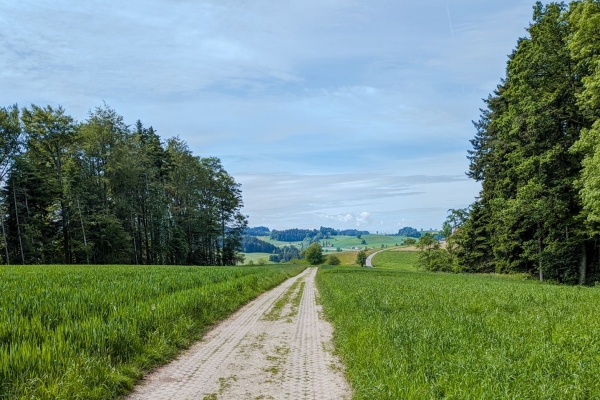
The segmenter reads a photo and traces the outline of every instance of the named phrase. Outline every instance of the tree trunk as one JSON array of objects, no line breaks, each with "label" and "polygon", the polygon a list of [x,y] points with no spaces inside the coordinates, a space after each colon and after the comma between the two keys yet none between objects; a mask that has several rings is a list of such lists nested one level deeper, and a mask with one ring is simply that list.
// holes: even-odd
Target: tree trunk
[{"label": "tree trunk", "polygon": [[71,264],[70,250],[68,229],[67,216],[67,211],[65,201],[65,191],[63,186],[62,171],[62,162],[59,149],[57,147],[56,154],[57,154],[55,163],[57,167],[57,175],[58,183],[60,186],[60,201],[62,221],[63,237],[63,247],[65,264]]},{"label": "tree trunk", "polygon": [[3,238],[4,242],[6,257],[6,261],[7,265],[10,265],[10,261],[9,256],[8,246],[6,238],[6,233],[4,223],[3,213],[0,209],[0,220],[2,227]]},{"label": "tree trunk", "polygon": [[131,217],[131,221],[132,235],[134,248],[135,262],[136,265],[139,264],[138,259],[138,253],[136,239],[137,232],[135,226],[135,220],[132,214]]},{"label": "tree trunk", "polygon": [[89,263],[89,257],[87,244],[86,235],[83,222],[81,210],[79,201],[77,198],[77,202],[78,210],[80,215],[80,219],[83,236],[85,249],[86,253],[86,259],[88,265]]},{"label": "tree trunk", "polygon": [[15,210],[16,221],[18,236],[19,242],[22,261],[23,266],[25,264],[23,247],[19,221],[18,214],[18,207],[16,197],[16,195],[15,186],[13,182],[13,195]]},{"label": "tree trunk", "polygon": [[148,229],[148,219],[146,214],[146,210],[144,209],[143,223],[144,227],[144,243],[146,251],[145,258],[145,262],[146,266],[151,264],[150,245],[150,241]]},{"label": "tree trunk", "polygon": [[221,265],[225,265],[226,260],[225,259],[225,222],[223,209],[221,207],[221,225],[222,235],[221,254]]},{"label": "tree trunk", "polygon": [[70,252],[69,239],[67,219],[67,212],[65,202],[63,197],[60,201],[61,209],[62,220],[63,238],[63,244],[65,264],[70,264],[71,262]]},{"label": "tree trunk", "polygon": [[[30,210],[28,206],[28,198],[27,193],[25,190],[24,196],[25,200],[25,204],[27,212],[27,219],[29,222],[30,218]],[[31,248],[34,249],[36,248],[35,243],[34,236],[32,233],[30,236],[31,244]]]},{"label": "tree trunk", "polygon": [[539,261],[538,259],[539,264],[538,269],[539,267],[539,279],[541,282],[544,281],[544,277],[542,267],[542,261],[541,257],[542,251],[542,246],[541,237],[539,240],[538,238],[539,256]]},{"label": "tree trunk", "polygon": [[586,247],[585,243],[581,243],[581,256],[579,268],[579,285],[585,285],[586,281],[586,277],[587,261]]}]

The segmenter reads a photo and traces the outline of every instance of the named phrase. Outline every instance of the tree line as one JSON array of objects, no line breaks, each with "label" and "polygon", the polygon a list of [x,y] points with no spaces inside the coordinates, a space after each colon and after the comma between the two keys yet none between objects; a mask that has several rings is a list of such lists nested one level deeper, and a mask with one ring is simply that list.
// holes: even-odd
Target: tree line
[{"label": "tree line", "polygon": [[194,156],[184,141],[174,137],[163,142],[152,127],[145,127],[139,119],[133,127],[125,124],[122,116],[106,105],[90,111],[85,121],[78,122],[60,107],[34,105],[21,109],[14,105],[0,109],[0,223],[2,230],[0,258],[3,263],[44,264],[53,263],[234,265],[240,260],[241,236],[247,224],[245,216],[240,213],[243,205],[240,185],[226,172],[218,158]]},{"label": "tree line", "polygon": [[296,228],[284,230],[272,230],[270,236],[270,240],[275,240],[288,242],[299,241],[306,241],[310,244],[323,239],[328,239],[333,236],[343,235],[344,236],[357,236],[359,237],[364,234],[368,235],[370,231],[364,231],[353,229],[346,229],[342,230],[326,227],[321,227],[318,229],[300,229]]},{"label": "tree line", "polygon": [[[470,163],[468,176],[481,183],[482,189],[476,201],[467,210],[453,210],[443,229],[448,240],[447,261],[435,265],[456,271],[479,272],[517,272],[535,274],[541,280],[550,279],[560,282],[585,284],[600,279],[600,34],[600,0],[578,0],[568,4],[555,2],[545,5],[538,1],[534,7],[533,20],[528,29],[529,37],[519,39],[516,48],[509,57],[505,77],[486,101],[480,120],[475,123],[477,132],[468,155]],[[433,249],[430,238],[426,238],[421,246]],[[437,253],[427,251],[428,257]]]},{"label": "tree line", "polygon": [[254,236],[244,236],[242,242],[242,251],[246,253],[273,253],[277,251],[278,247],[272,244],[259,239]]}]

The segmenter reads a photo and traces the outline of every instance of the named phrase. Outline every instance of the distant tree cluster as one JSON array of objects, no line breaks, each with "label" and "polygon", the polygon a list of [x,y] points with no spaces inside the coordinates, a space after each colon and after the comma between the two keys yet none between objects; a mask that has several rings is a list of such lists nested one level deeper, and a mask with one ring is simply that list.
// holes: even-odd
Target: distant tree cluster
[{"label": "distant tree cluster", "polygon": [[338,231],[338,235],[351,236],[356,236],[360,237],[362,235],[368,235],[370,234],[369,231],[363,230],[350,229],[346,229],[344,230],[340,230]]},{"label": "distant tree cluster", "polygon": [[259,239],[254,236],[244,236],[242,242],[242,251],[246,253],[276,253],[279,248],[272,244]]},{"label": "distant tree cluster", "polygon": [[288,262],[292,260],[293,259],[300,259],[302,258],[300,253],[301,253],[299,249],[293,246],[285,246],[281,247],[279,252],[280,258],[283,262]]},{"label": "distant tree cluster", "polygon": [[278,257],[279,257],[279,262],[288,262],[293,259],[301,259],[302,257],[301,252],[297,247],[293,246],[284,246],[279,248],[278,248],[276,252]]},{"label": "distant tree cluster", "polygon": [[238,261],[242,235],[247,223],[240,211],[243,205],[240,186],[225,170],[218,158],[201,158],[192,154],[186,143],[175,137],[162,141],[152,127],[145,127],[140,120],[132,127],[125,124],[122,117],[106,105],[91,111],[85,121],[77,122],[61,108],[31,106],[20,110],[16,105],[0,109],[0,222],[2,233],[0,256],[3,263],[45,264],[50,263],[92,263],[234,265]]},{"label": "distant tree cluster", "polygon": [[243,235],[248,236],[268,236],[270,235],[270,231],[268,227],[260,226],[256,227],[248,227],[244,230]]},{"label": "distant tree cluster", "polygon": [[[581,0],[568,3],[536,4],[528,37],[519,39],[517,46],[509,58],[505,78],[488,98],[480,119],[475,125],[477,132],[469,152],[470,165],[468,175],[483,185],[479,197],[463,215],[450,215],[457,221],[447,221],[450,226],[446,233],[454,270],[469,272],[518,272],[538,275],[540,280],[550,279],[558,282],[587,284],[600,280],[600,37],[600,2],[596,0]],[[435,252],[435,242],[430,246]]]},{"label": "distant tree cluster", "polygon": [[280,231],[276,230],[272,230],[270,235],[270,239],[279,241],[288,242],[297,242],[304,241],[305,238],[310,238],[319,232],[316,230],[299,229],[295,228],[293,229],[284,230]]},{"label": "distant tree cluster", "polygon": [[321,245],[317,243],[312,243],[305,252],[305,257],[311,265],[316,265],[322,263],[324,259],[323,258]]},{"label": "distant tree cluster", "polygon": [[416,238],[418,239],[421,235],[421,234],[417,229],[410,227],[406,227],[399,229],[399,230],[397,234],[399,236],[403,236],[407,237]]}]

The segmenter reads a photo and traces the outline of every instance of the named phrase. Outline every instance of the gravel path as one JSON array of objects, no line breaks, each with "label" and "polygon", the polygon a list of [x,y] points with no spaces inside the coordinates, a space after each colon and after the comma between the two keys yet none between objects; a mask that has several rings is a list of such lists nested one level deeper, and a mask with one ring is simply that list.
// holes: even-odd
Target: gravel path
[{"label": "gravel path", "polygon": [[331,343],[333,329],[330,324],[322,319],[320,307],[316,304],[317,290],[313,282],[318,268],[308,268],[303,273],[286,281],[276,288],[260,296],[245,306],[206,335],[203,341],[196,344],[176,360],[148,375],[128,398],[132,400],[145,399],[191,399],[204,400],[227,399],[330,399],[351,399],[351,390],[343,375],[342,366],[332,353],[333,347]]}]

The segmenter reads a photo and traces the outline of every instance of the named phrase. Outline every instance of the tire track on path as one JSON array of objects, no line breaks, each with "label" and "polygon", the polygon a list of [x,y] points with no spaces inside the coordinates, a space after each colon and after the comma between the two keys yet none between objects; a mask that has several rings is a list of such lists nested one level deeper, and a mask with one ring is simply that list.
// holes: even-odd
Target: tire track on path
[{"label": "tire track on path", "polygon": [[318,269],[314,268],[307,280],[298,314],[299,318],[295,334],[291,343],[291,353],[287,363],[285,377],[283,383],[283,394],[285,399],[323,399],[332,400],[341,399],[340,395],[346,392],[347,385],[344,380],[336,379],[336,375],[331,373],[337,364],[329,352],[325,352],[325,346],[329,344],[332,333],[331,325],[319,319],[319,308],[316,303],[316,297],[315,276]]},{"label": "tire track on path", "polygon": [[[299,275],[289,279],[277,287],[255,299],[208,333],[203,340],[195,345],[173,362],[148,375],[128,398],[132,400],[193,399],[203,400],[226,399],[342,399],[351,397],[350,389],[341,371],[341,366],[327,348],[332,349],[331,338],[333,330],[330,324],[319,318],[314,279],[318,268],[308,268]],[[301,302],[296,315],[291,312],[274,321],[264,318],[275,302],[285,294],[295,281],[305,281]],[[288,305],[286,311],[294,308]]]}]

